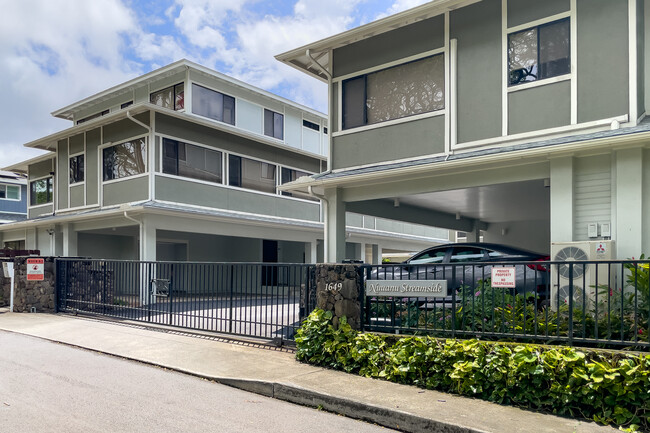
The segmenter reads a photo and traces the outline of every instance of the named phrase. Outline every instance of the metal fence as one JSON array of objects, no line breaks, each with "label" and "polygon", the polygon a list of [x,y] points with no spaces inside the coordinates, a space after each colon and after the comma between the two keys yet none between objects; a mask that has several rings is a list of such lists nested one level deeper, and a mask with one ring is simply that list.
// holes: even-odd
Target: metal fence
[{"label": "metal fence", "polygon": [[[420,296],[380,296],[374,293],[361,293],[363,330],[407,334],[428,334],[440,336],[538,342],[589,346],[650,348],[650,290],[649,286],[650,260],[620,261],[513,262],[483,262],[444,264],[363,266],[365,282],[392,280],[397,283],[412,280],[426,280],[445,281],[448,288],[447,297],[427,298]],[[506,268],[515,281],[514,288],[493,287],[492,269]]]},{"label": "metal fence", "polygon": [[120,261],[75,259],[57,259],[57,303],[60,312],[80,312],[151,323],[192,329],[258,337],[268,339],[292,340],[300,321],[312,310],[315,299],[313,284],[313,265],[293,264],[156,262]]}]

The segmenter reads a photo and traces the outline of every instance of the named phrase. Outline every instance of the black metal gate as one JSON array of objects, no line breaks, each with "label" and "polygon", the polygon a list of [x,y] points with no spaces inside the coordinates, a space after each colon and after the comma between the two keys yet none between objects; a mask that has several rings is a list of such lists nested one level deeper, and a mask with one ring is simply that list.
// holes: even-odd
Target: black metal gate
[{"label": "black metal gate", "polygon": [[79,312],[184,328],[282,340],[292,340],[301,321],[313,309],[315,301],[314,265],[295,264],[234,263],[149,262],[76,259],[57,259],[57,303],[60,312]]}]

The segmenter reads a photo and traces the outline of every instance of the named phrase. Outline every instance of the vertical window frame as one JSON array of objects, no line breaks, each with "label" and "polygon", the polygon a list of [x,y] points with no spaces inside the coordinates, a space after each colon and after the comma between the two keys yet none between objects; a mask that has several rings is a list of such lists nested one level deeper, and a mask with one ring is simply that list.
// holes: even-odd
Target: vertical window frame
[{"label": "vertical window frame", "polygon": [[[48,205],[54,203],[54,185],[53,176],[48,176],[36,179],[30,180],[29,185],[29,207],[35,207]],[[36,191],[34,187],[37,183],[45,181],[45,201],[41,202],[37,202],[40,192]]]},{"label": "vertical window frame", "polygon": [[[80,153],[69,156],[69,185],[76,185],[81,184],[85,182],[85,153]],[[73,160],[76,160],[77,162],[73,168]],[[80,176],[81,177],[79,180],[79,171],[81,171]],[[81,159],[81,164],[79,164],[79,159]]]},{"label": "vertical window frame", "polygon": [[[264,126],[263,131],[265,136],[278,139],[284,141],[284,114],[265,108],[264,109]],[[270,123],[267,124],[267,122],[270,118]],[[278,122],[281,124],[278,126]]]}]

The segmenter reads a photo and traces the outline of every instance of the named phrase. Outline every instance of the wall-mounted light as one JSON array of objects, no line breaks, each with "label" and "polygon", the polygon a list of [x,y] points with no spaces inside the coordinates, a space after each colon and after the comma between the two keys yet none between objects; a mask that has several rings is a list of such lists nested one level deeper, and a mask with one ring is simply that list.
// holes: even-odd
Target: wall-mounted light
[{"label": "wall-mounted light", "polygon": [[399,198],[394,198],[394,207],[398,207],[400,206],[400,202]]},{"label": "wall-mounted light", "polygon": [[550,179],[546,178],[545,178],[543,182],[543,184],[545,188],[549,188],[550,186]]},{"label": "wall-mounted light", "polygon": [[455,220],[459,220],[461,219],[461,215],[460,212],[456,212],[455,218],[457,219]]}]

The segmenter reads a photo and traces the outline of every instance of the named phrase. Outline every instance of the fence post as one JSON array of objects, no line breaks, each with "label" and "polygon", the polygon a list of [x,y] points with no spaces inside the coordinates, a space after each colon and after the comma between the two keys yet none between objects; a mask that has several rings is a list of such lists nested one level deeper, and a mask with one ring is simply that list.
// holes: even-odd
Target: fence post
[{"label": "fence post", "polygon": [[[573,347],[573,324],[574,292],[574,270],[573,263],[567,262],[569,269],[569,296],[568,303],[569,307],[568,318],[568,337],[569,345]],[[559,312],[559,306],[558,309]]]},{"label": "fence post", "polygon": [[361,306],[359,303],[360,296],[359,292],[363,290],[362,278],[363,274],[359,270],[360,266],[349,264],[318,264],[316,274],[316,285],[317,307],[326,311],[330,311],[333,313],[332,324],[336,329],[341,318],[345,316],[352,329],[360,329]]}]

